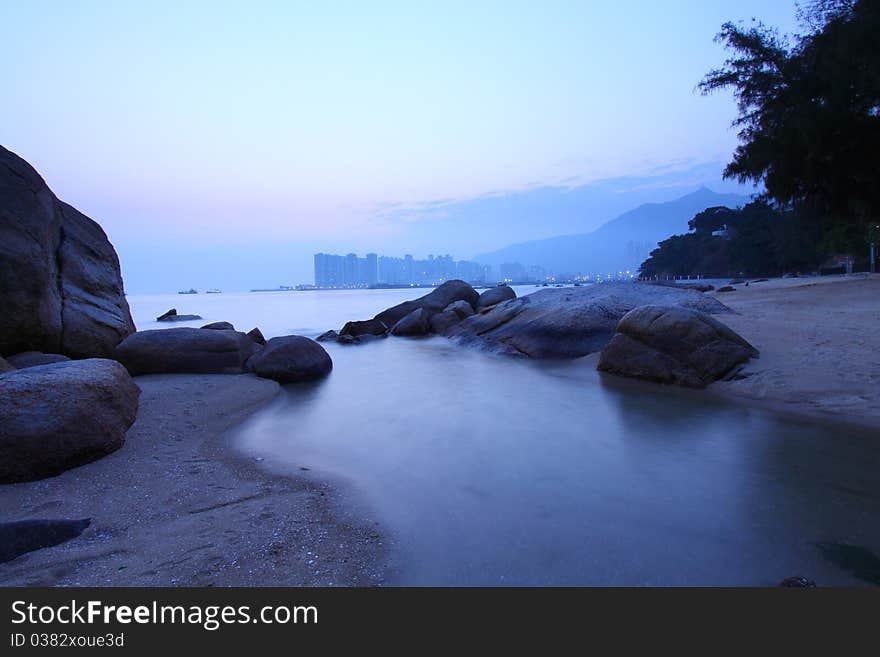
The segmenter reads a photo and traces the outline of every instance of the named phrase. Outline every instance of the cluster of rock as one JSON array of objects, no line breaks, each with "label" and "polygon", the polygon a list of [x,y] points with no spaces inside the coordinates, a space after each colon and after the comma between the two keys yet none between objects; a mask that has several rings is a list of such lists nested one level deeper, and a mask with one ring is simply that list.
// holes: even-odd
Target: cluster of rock
[{"label": "cluster of rock", "polygon": [[516,298],[515,292],[508,286],[504,285],[491,288],[480,294],[466,282],[459,280],[451,280],[445,282],[427,294],[417,299],[404,302],[380,312],[373,319],[347,322],[339,332],[331,330],[318,337],[319,341],[335,341],[345,344],[356,344],[371,339],[388,335],[404,337],[417,337],[432,334],[446,335],[456,325],[475,314],[503,301]]},{"label": "cluster of rock", "polygon": [[237,331],[229,322],[215,322],[200,328],[175,328],[140,331],[129,336],[116,347],[113,355],[133,376],[163,373],[241,374],[249,372],[284,383],[290,383],[315,379],[325,375],[332,369],[332,361],[324,348],[313,340],[302,336],[281,336],[266,341],[258,327],[247,333]]},{"label": "cluster of rock", "polygon": [[[200,329],[184,328],[136,332],[125,296],[117,255],[100,226],[56,197],[31,165],[0,146],[0,484],[48,477],[101,457],[119,448],[136,416],[140,391],[132,376],[151,373],[253,373],[285,383],[318,378],[333,368],[328,353],[313,340],[295,335],[266,340],[258,328],[243,334],[227,322],[215,322]],[[163,322],[201,319],[196,315],[178,315],[175,308],[156,319]]]},{"label": "cluster of rock", "polygon": [[463,281],[449,281],[421,298],[394,306],[368,320],[348,322],[338,333],[330,330],[318,339],[352,343],[387,335],[410,337],[441,334],[459,343],[507,355],[537,358],[575,358],[601,351],[598,370],[659,382],[698,387],[735,374],[743,363],[758,355],[757,350],[711,315],[731,312],[729,308],[697,286],[613,283],[583,287],[546,289],[518,299],[510,286],[493,287],[480,295]]}]

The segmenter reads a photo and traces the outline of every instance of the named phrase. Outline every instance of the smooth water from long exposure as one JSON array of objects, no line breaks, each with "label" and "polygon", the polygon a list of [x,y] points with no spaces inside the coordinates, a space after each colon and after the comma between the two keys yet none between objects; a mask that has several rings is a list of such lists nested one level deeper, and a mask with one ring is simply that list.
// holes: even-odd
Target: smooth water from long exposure
[{"label": "smooth water from long exposure", "polygon": [[[875,436],[866,431],[794,421],[712,398],[709,393],[674,389],[597,375],[591,358],[559,363],[504,358],[457,347],[443,338],[415,339],[392,338],[356,346],[325,344],[334,361],[334,372],[323,382],[288,386],[278,401],[249,420],[240,430],[239,445],[271,469],[332,480],[390,531],[400,554],[399,583],[417,585],[772,585],[789,576],[804,575],[822,584],[880,584],[880,568],[873,554],[880,554],[880,469]],[[207,321],[228,320],[244,331],[258,325],[267,337],[293,333],[315,336],[350,319],[361,319],[427,290],[367,290],[130,297],[138,329],[159,328],[153,318],[174,305],[182,313],[200,313]]]}]

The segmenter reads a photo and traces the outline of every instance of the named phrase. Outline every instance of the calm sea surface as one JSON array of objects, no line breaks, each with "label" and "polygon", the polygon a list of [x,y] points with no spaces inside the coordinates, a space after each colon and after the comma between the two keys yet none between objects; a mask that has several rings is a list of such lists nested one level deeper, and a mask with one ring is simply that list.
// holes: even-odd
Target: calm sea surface
[{"label": "calm sea surface", "polygon": [[[269,468],[332,480],[371,517],[378,519],[393,535],[400,555],[400,583],[417,585],[772,585],[789,576],[804,575],[823,585],[880,585],[880,437],[870,432],[794,421],[712,399],[706,394],[599,376],[590,361],[546,362],[504,358],[456,347],[443,338],[413,339],[393,338],[356,346],[325,344],[334,361],[334,372],[323,382],[286,387],[283,397],[242,426],[239,445]],[[361,290],[195,295],[133,296],[129,299],[138,329],[164,328],[154,318],[171,307],[205,317],[192,326],[225,319],[244,331],[258,325],[267,337],[294,333],[314,337],[351,319],[362,319],[427,290]],[[520,296],[536,288],[518,288]]]}]

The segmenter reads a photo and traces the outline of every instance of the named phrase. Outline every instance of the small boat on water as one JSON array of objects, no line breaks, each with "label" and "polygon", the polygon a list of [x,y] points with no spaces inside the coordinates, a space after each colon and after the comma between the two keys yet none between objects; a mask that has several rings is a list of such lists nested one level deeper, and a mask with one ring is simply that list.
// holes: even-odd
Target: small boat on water
[{"label": "small boat on water", "polygon": [[179,294],[196,294],[199,292],[195,289],[191,288],[187,290],[182,290],[177,293]]}]

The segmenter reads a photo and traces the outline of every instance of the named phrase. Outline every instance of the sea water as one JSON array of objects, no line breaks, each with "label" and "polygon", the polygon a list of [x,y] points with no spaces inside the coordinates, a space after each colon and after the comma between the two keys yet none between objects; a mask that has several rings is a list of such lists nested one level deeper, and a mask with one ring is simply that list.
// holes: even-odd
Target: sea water
[{"label": "sea water", "polygon": [[[354,346],[325,343],[335,367],[324,381],[286,386],[281,397],[238,429],[237,445],[269,469],[332,481],[362,513],[379,521],[393,543],[400,564],[394,583],[420,585],[772,585],[789,576],[804,575],[822,585],[880,584],[880,463],[877,436],[866,430],[784,418],[743,404],[725,403],[708,393],[642,383],[596,373],[594,357],[560,362],[514,359],[458,347],[442,337],[419,339],[391,338]],[[294,333],[314,337],[351,319],[362,319],[427,290],[348,290],[196,295],[134,296],[128,298],[139,330],[164,327],[154,318],[171,307],[205,317],[189,327],[226,319],[245,332],[257,325],[267,337]],[[535,290],[524,286],[519,296]]]}]

